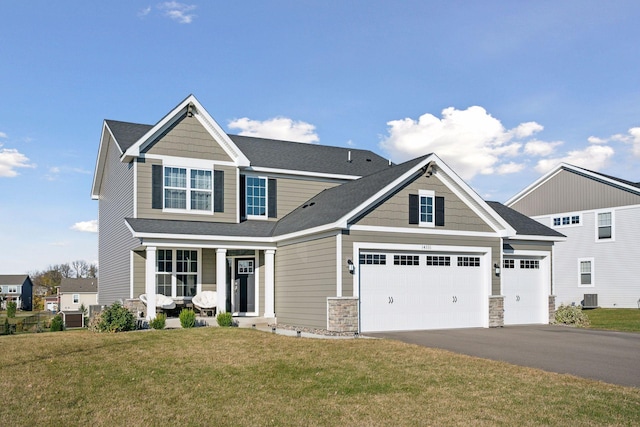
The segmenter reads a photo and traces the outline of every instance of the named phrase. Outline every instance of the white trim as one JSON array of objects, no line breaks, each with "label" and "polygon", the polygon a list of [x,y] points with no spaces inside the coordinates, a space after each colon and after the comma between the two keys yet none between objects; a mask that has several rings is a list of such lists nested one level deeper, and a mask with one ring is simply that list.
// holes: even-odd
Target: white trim
[{"label": "white trim", "polygon": [[349,175],[335,174],[315,172],[296,170],[282,169],[263,167],[250,167],[245,170],[258,173],[279,174],[286,176],[294,175],[297,176],[304,176],[316,178],[325,178],[333,180],[341,180],[348,181],[355,180],[361,178],[361,176],[355,175]]},{"label": "white trim", "polygon": [[269,318],[275,318],[274,306],[275,308],[274,299],[275,277],[274,273],[275,271],[275,250],[271,249],[264,250],[265,262],[265,280],[264,311],[264,317]]},{"label": "white trim", "polygon": [[133,192],[131,196],[133,197],[133,218],[137,218],[137,214],[138,208],[137,210],[138,203],[137,199],[138,197],[138,163],[137,161],[133,161]]},{"label": "white trim", "polygon": [[216,248],[216,281],[217,303],[217,312],[219,313],[226,312],[226,258],[227,248]]},{"label": "white trim", "polygon": [[[259,175],[250,173],[245,175],[245,199],[244,203],[245,207],[245,217],[249,220],[269,220],[269,213],[268,209],[269,205],[269,190],[268,192],[269,185],[269,177],[263,175]],[[265,182],[265,211],[264,215],[251,215],[247,214],[248,204],[247,200],[248,196],[247,191],[247,178],[259,179],[263,179]]]},{"label": "white trim", "polygon": [[147,301],[147,317],[146,315],[147,320],[151,320],[155,318],[156,314],[156,247],[151,246],[146,248],[145,277],[145,290]]},{"label": "white trim", "polygon": [[[192,166],[187,166],[169,163],[168,164],[162,163],[162,212],[195,215],[214,215],[214,195],[215,191],[214,172],[213,164],[202,165],[202,167]],[[198,171],[211,172],[211,190],[204,190],[191,187],[191,177],[193,171]],[[166,168],[173,169],[185,169],[185,187],[175,187],[165,185],[166,173]],[[199,192],[209,192],[211,196],[211,206],[209,210],[191,209],[191,196],[194,191]],[[167,208],[165,197],[167,189],[172,190],[185,191],[185,208]]]},{"label": "white trim", "polygon": [[159,160],[166,166],[182,167],[196,169],[213,169],[215,165],[235,167],[236,165],[231,162],[197,158],[193,158],[174,156],[151,154],[145,154],[140,155],[139,157],[145,159]]},{"label": "white trim", "polygon": [[[550,224],[549,227],[553,229],[579,227],[583,226],[584,224],[583,212],[572,212],[570,213],[565,213],[546,215],[544,216],[548,216],[550,220]],[[561,222],[565,218],[569,218],[570,224],[566,224],[554,225],[554,219],[559,218]],[[579,223],[571,223],[571,222],[577,215]]]},{"label": "white trim", "polygon": [[493,232],[479,232],[473,231],[451,230],[436,228],[415,228],[393,227],[381,226],[359,225],[353,225],[348,228],[353,231],[377,232],[380,233],[400,233],[411,234],[434,235],[466,236],[473,237],[488,237],[493,238],[500,237],[500,234]]},{"label": "white trim", "polygon": [[135,298],[134,295],[134,251],[130,249],[130,255],[129,259],[130,265],[129,272],[130,292],[130,297],[131,299]]},{"label": "white trim", "polygon": [[[431,190],[419,190],[418,209],[418,221],[420,227],[425,227],[434,228],[435,226],[436,207],[435,206],[435,192]],[[431,206],[432,210],[431,215],[431,221],[422,221],[422,198],[424,197],[431,200]]]},{"label": "white trim", "polygon": [[342,260],[342,233],[338,233],[336,236],[336,297],[342,297],[342,286],[343,288],[342,279],[342,265],[343,261]]},{"label": "white trim", "polygon": [[111,130],[108,125],[106,120],[104,119],[101,133],[99,150],[96,159],[96,164],[93,177],[91,198],[94,200],[99,200],[99,189],[102,184],[102,179],[104,171],[104,167],[108,150],[108,143],[105,147],[105,131],[107,131],[110,136],[107,140],[111,139],[121,156],[122,152]]},{"label": "white trim", "polygon": [[[540,262],[539,263],[540,272],[549,280],[549,286],[545,289],[548,291],[548,295],[551,295],[553,284],[553,279],[551,276],[552,252],[531,250],[505,250],[503,254],[505,258],[518,257],[538,257]],[[504,295],[503,282],[501,277],[500,284],[500,290],[502,295]],[[500,263],[501,269],[503,266],[502,259]]]},{"label": "white trim", "polygon": [[142,240],[141,245],[160,246],[164,246],[168,248],[193,248],[212,249],[225,248],[231,250],[237,249],[256,250],[276,249],[276,245],[264,245],[250,244],[254,242],[247,242],[247,244],[231,244],[227,241],[223,240],[218,241],[215,243],[207,243],[197,240],[176,240],[156,239]]},{"label": "white trim", "polygon": [[[170,272],[171,276],[171,293],[170,297],[175,300],[189,301],[198,293],[202,292],[202,270],[204,266],[204,261],[202,257],[202,252],[201,248],[186,247],[180,246],[172,246],[170,247],[157,245],[155,253],[158,250],[172,250],[172,271]],[[178,297],[177,293],[177,275],[193,275],[193,273],[182,272],[178,272],[177,265],[178,261],[176,252],[179,250],[196,251],[197,255],[196,289],[195,295],[189,296],[184,295]],[[170,274],[166,272],[157,272],[157,262],[154,257],[154,287],[156,282],[155,277],[158,274]]]},{"label": "white trim", "polygon": [[[577,279],[578,288],[595,288],[595,258],[591,257],[585,257],[583,258],[577,258],[578,281]],[[581,284],[581,262],[590,262],[590,266],[591,284]]]}]

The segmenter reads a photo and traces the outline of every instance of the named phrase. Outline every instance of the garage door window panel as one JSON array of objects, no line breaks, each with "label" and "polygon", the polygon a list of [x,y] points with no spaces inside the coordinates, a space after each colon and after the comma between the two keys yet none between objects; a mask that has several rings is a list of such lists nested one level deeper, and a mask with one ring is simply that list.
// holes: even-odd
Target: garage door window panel
[{"label": "garage door window panel", "polygon": [[460,268],[460,266],[467,267],[480,267],[480,259],[479,257],[475,257],[459,256],[458,259],[457,264]]},{"label": "garage door window panel", "polygon": [[394,255],[394,265],[411,266],[415,266],[419,265],[419,256],[417,255]]},{"label": "garage door window panel", "polygon": [[369,265],[386,265],[386,255],[384,254],[360,254],[360,264]]},{"label": "garage door window panel", "polygon": [[451,264],[451,257],[449,256],[432,256],[430,255],[426,257],[426,265],[429,266],[450,266]]}]

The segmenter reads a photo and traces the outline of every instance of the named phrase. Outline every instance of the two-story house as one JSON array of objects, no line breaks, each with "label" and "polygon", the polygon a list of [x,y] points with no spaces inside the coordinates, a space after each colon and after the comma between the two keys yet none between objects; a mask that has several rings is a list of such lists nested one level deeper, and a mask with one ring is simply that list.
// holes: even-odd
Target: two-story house
[{"label": "two-story house", "polygon": [[29,276],[30,275],[21,274],[23,275],[0,275],[0,308],[4,310],[6,309],[6,303],[12,301],[16,303],[18,309],[29,311],[32,311],[33,297],[33,288],[34,286]]},{"label": "two-story house", "polygon": [[98,283],[98,278],[62,278],[59,290],[59,301],[60,311],[79,311],[82,305],[88,311],[90,306],[97,305]]},{"label": "two-story house", "polygon": [[194,96],[189,96],[153,126],[108,120],[104,121],[91,196],[99,201],[99,256],[100,272],[99,305],[146,295],[147,305],[154,307],[157,294],[169,297],[180,306],[202,291],[217,291],[218,312],[266,318],[284,325],[341,331],[367,331],[497,326],[519,323],[547,323],[550,315],[551,261],[553,243],[564,236],[500,204],[485,202],[434,153],[396,165],[370,151],[229,135],[225,133]]},{"label": "two-story house", "polygon": [[640,262],[640,184],[613,177],[568,164],[560,164],[506,202],[507,205],[566,235],[567,240],[554,246],[553,281],[557,304],[626,308],[640,308]]}]

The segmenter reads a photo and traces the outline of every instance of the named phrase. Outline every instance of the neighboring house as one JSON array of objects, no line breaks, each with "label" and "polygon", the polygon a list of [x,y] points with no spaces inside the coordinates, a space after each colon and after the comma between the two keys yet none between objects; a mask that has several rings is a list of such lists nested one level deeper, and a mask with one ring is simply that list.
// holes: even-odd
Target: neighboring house
[{"label": "neighboring house", "polygon": [[59,311],[60,302],[59,295],[50,295],[44,297],[44,309],[47,311],[55,312]]},{"label": "neighboring house", "polygon": [[10,301],[15,301],[19,310],[32,311],[33,295],[33,283],[28,275],[0,275],[0,295],[1,301],[0,303],[3,310],[6,310],[6,303]]},{"label": "neighboring house", "polygon": [[560,164],[508,201],[507,205],[566,235],[567,240],[554,246],[553,280],[554,284],[553,292],[556,296],[556,304],[572,304],[596,307],[638,308],[640,304],[640,208],[640,183],[635,183],[567,164]]},{"label": "neighboring house", "polygon": [[82,305],[88,310],[91,305],[96,305],[98,300],[98,278],[63,278],[59,290],[59,303],[60,311],[78,311]]},{"label": "neighboring house", "polygon": [[100,274],[99,305],[146,295],[148,304],[154,307],[157,293],[169,296],[178,304],[187,304],[199,291],[217,291],[218,312],[275,319],[278,324],[338,331],[368,331],[500,326],[521,323],[548,323],[550,315],[551,257],[553,244],[564,236],[498,203],[486,203],[434,153],[396,165],[370,151],[227,135],[194,97],[189,96],[153,126],[108,120],[104,121],[91,196],[99,201],[99,256]]}]

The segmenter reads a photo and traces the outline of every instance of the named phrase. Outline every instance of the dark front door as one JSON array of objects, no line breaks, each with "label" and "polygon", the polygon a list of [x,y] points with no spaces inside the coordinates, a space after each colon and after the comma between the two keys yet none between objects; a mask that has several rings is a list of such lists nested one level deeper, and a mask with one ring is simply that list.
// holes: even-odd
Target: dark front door
[{"label": "dark front door", "polygon": [[235,260],[235,272],[234,295],[234,312],[242,313],[255,312],[255,287],[254,264],[254,258],[239,258]]}]

